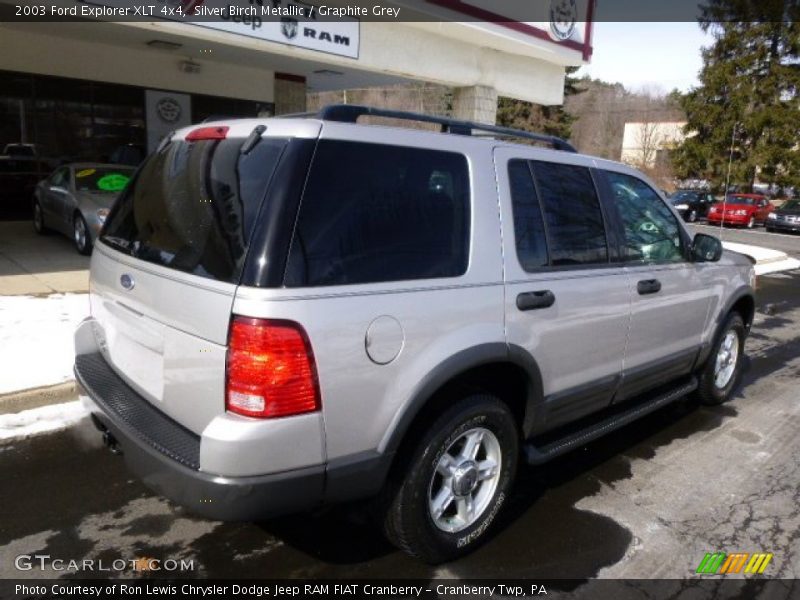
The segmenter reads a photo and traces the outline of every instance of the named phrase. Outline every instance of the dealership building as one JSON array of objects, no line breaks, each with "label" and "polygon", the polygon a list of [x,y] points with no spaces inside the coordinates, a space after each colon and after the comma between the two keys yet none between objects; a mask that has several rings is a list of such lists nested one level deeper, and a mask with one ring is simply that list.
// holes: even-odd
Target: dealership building
[{"label": "dealership building", "polygon": [[[136,153],[152,149],[164,134],[179,127],[217,117],[249,117],[305,111],[306,93],[428,81],[454,88],[453,116],[493,123],[499,95],[550,105],[562,104],[565,67],[585,64],[591,56],[592,1],[552,0],[570,10],[560,20],[524,21],[497,14],[497,3],[490,0],[430,0],[384,3],[401,9],[399,20],[376,21],[351,17],[321,19],[317,14],[308,15],[309,4],[285,0],[249,0],[256,10],[259,4],[297,11],[291,18],[241,16],[191,21],[174,17],[115,22],[92,19],[67,22],[17,17],[13,2],[0,1],[0,145],[33,143],[40,154],[58,162],[78,161],[136,160]],[[229,0],[151,0],[156,8],[228,6]],[[125,0],[62,1],[56,5],[119,7],[134,4]],[[420,19],[420,10],[437,18]]]}]

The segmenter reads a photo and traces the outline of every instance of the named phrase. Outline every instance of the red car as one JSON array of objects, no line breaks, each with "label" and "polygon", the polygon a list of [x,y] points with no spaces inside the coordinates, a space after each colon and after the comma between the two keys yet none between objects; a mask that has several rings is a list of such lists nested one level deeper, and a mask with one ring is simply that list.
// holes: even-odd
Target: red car
[{"label": "red car", "polygon": [[771,205],[765,196],[758,194],[728,194],[726,203],[718,202],[711,207],[707,217],[709,224],[726,224],[744,226],[752,229],[757,223],[765,224],[772,209]]}]

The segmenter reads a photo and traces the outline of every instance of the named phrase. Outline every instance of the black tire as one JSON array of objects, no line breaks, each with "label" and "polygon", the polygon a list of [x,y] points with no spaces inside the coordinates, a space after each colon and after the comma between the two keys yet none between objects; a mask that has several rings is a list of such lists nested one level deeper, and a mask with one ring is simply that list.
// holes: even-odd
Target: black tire
[{"label": "black tire", "polygon": [[[457,558],[472,551],[488,538],[488,533],[497,515],[507,499],[516,473],[519,451],[519,437],[514,419],[507,406],[495,396],[479,393],[465,397],[453,405],[437,418],[414,448],[410,448],[405,456],[400,456],[398,462],[402,467],[402,472],[392,473],[382,496],[382,507],[384,530],[387,537],[397,547],[429,564],[437,564]],[[429,499],[438,476],[437,466],[444,455],[463,437],[476,429],[490,430],[500,449],[500,465],[494,491],[485,503],[483,508],[469,525],[458,531],[448,532],[437,526],[429,508]],[[477,496],[485,482],[479,482],[474,488]],[[439,479],[442,489],[449,486]]]},{"label": "black tire", "polygon": [[40,235],[47,235],[51,230],[45,226],[43,210],[37,198],[35,198],[33,202],[33,224],[35,232]]},{"label": "black tire", "polygon": [[[713,344],[709,357],[699,372],[699,386],[694,395],[695,399],[705,405],[711,406],[721,404],[729,400],[741,381],[744,352],[745,328],[744,321],[739,313],[734,312],[729,315],[720,329]],[[729,331],[734,331],[737,337],[738,351],[733,373],[726,385],[718,387],[715,381],[715,369],[720,349]]]},{"label": "black tire", "polygon": [[775,232],[775,229],[771,227],[767,226],[766,227],[766,231],[771,233]]},{"label": "black tire", "polygon": [[[91,254],[92,248],[92,244],[89,230],[85,220],[80,213],[76,213],[73,218],[73,243],[79,254],[86,255]],[[81,237],[78,230],[82,227],[83,229],[83,234]]]}]

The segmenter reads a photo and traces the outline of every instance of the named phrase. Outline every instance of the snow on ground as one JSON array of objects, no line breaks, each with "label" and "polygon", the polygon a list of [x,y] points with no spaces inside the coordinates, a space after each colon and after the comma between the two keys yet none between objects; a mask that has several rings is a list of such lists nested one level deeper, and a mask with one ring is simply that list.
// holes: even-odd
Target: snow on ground
[{"label": "snow on ground", "polygon": [[79,400],[66,403],[56,404],[23,411],[18,413],[0,415],[0,444],[5,440],[26,438],[35,435],[65,429],[76,423],[88,413]]},{"label": "snow on ground", "polygon": [[724,248],[732,251],[750,256],[757,261],[755,267],[755,271],[757,275],[761,275],[800,268],[800,261],[790,257],[784,252],[767,248],[743,244],[723,241],[722,243]]},{"label": "snow on ground", "polygon": [[56,294],[47,297],[15,296],[0,296],[0,377],[0,394],[66,382],[73,379],[72,370],[74,359],[73,334],[77,326],[89,313],[88,294]]}]

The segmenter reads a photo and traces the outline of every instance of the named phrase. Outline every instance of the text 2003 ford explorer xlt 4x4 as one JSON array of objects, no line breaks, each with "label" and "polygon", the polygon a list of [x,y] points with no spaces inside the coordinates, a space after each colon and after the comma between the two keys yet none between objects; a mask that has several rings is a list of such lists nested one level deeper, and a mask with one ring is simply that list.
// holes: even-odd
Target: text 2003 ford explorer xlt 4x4
[{"label": "text 2003 ford explorer xlt 4x4", "polygon": [[[738,383],[744,343],[754,314],[754,270],[748,258],[723,251],[717,238],[699,234],[692,239],[675,212],[640,173],[623,165],[577,154],[562,140],[486,126],[354,106],[334,106],[313,117],[209,123],[175,133],[144,163],[107,218],[91,262],[91,315],[76,331],[76,375],[97,426],[148,486],[201,514],[220,519],[255,519],[358,498],[376,497],[388,537],[401,548],[431,563],[451,559],[479,545],[507,498],[520,459],[540,464],[691,393],[708,404],[725,401]],[[355,124],[365,114],[438,122],[444,133]],[[503,141],[510,134],[551,143],[555,150]],[[469,135],[480,128],[494,137]]]}]

